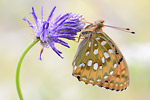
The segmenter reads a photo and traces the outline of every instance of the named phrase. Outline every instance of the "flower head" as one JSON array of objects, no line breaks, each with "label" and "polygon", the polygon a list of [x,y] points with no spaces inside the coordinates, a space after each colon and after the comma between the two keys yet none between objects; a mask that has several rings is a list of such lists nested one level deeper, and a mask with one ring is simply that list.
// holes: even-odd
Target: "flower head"
[{"label": "flower head", "polygon": [[34,30],[36,39],[37,38],[40,38],[41,43],[43,47],[42,47],[40,55],[40,59],[41,59],[41,55],[44,47],[51,47],[62,59],[63,57],[61,56],[62,52],[57,49],[56,50],[55,43],[58,43],[66,47],[70,48],[70,46],[66,42],[59,38],[63,38],[71,40],[75,40],[75,34],[76,36],[78,31],[79,33],[83,28],[85,24],[81,21],[85,18],[83,18],[82,15],[70,13],[62,14],[61,12],[53,21],[52,19],[54,12],[56,8],[56,6],[55,6],[50,13],[50,14],[47,20],[44,20],[43,10],[43,6],[41,9],[41,19],[38,19],[34,10],[34,7],[32,7],[32,11],[31,14],[32,14],[35,21],[35,25],[31,25],[33,24],[28,20],[25,18],[23,18],[23,20],[28,22],[30,27]]}]

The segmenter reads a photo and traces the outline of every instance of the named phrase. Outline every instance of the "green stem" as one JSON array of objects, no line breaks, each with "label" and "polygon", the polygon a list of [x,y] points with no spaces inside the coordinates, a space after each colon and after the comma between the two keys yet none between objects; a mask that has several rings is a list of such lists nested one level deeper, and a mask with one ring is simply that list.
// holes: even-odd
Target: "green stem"
[{"label": "green stem", "polygon": [[19,59],[17,66],[16,73],[16,86],[19,98],[21,99],[19,100],[23,100],[23,98],[20,87],[19,79],[19,75],[22,62],[25,56],[30,49],[41,39],[37,39],[35,40],[29,44],[23,52]]}]

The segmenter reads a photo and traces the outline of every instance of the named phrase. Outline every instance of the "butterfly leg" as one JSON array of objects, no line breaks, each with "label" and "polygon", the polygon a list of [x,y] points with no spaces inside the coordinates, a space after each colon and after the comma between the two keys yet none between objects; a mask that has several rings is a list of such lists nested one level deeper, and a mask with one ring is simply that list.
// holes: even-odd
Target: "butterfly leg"
[{"label": "butterfly leg", "polygon": [[81,21],[81,22],[89,24],[94,24],[90,22],[89,22],[84,19],[79,21]]},{"label": "butterfly leg", "polygon": [[74,40],[72,40],[78,43],[80,39],[85,39],[81,37],[81,35],[78,37],[75,36],[75,38],[78,38],[78,41]]}]

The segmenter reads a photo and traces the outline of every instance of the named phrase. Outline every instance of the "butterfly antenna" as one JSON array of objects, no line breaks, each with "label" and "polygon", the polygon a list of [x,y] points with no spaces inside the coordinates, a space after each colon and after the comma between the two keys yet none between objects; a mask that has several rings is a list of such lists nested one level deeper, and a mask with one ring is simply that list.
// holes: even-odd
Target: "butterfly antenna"
[{"label": "butterfly antenna", "polygon": [[134,34],[136,33],[129,30],[131,29],[127,28],[122,28],[114,26],[106,25],[104,25],[104,26],[113,28],[119,30],[123,31]]},{"label": "butterfly antenna", "polygon": [[82,35],[80,34],[78,39],[78,43]]}]

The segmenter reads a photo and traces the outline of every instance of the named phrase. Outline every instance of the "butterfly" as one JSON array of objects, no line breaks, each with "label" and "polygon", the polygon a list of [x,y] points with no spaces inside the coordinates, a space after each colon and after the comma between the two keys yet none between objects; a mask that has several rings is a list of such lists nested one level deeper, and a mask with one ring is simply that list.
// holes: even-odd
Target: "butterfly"
[{"label": "butterfly", "polygon": [[134,32],[130,32],[129,29],[130,28],[123,29],[125,28],[120,28],[112,26],[104,25],[104,21],[102,20],[97,20],[84,28],[81,32],[79,39],[80,39],[82,35],[84,38],[81,43],[80,43],[73,61],[72,63],[73,69],[72,75],[76,77],[79,81],[83,81],[86,84],[98,85],[99,87],[103,87],[107,89],[118,91],[122,91],[126,89],[129,85],[130,80],[129,75],[129,71],[128,66],[121,52],[117,46],[114,42],[107,34],[102,31],[102,27],[106,26],[109,27],[115,28],[120,30],[129,32],[134,34]]}]

